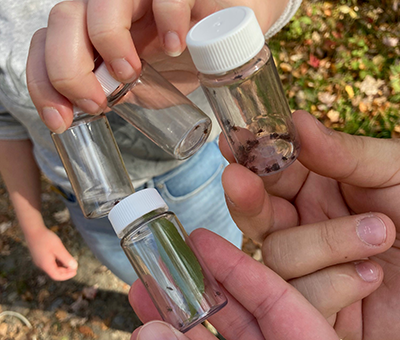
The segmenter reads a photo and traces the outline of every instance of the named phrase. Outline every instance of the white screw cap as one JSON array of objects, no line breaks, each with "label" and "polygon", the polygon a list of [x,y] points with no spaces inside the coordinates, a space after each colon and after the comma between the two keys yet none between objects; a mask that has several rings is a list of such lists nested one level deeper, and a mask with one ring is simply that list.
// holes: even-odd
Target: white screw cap
[{"label": "white screw cap", "polygon": [[237,6],[224,9],[214,13],[197,23],[189,32],[186,39],[186,43],[194,63],[199,72],[206,74],[219,74],[236,68],[246,63],[259,53],[265,43],[264,35],[252,9],[241,6]]},{"label": "white screw cap", "polygon": [[100,66],[94,72],[103,89],[104,92],[107,97],[118,88],[121,84],[122,83],[114,79],[108,71],[106,66],[104,62],[102,62]]},{"label": "white screw cap", "polygon": [[139,218],[152,211],[158,209],[163,208],[167,210],[168,206],[157,191],[155,188],[147,188],[134,193],[120,201],[117,205],[112,208],[108,215],[108,218],[112,225],[118,237],[121,238],[124,236],[122,232],[127,226]]}]

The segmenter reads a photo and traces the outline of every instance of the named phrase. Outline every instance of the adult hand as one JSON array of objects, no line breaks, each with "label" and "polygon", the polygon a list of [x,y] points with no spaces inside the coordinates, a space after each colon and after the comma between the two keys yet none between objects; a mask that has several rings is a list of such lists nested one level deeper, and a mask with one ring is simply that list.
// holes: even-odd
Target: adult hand
[{"label": "adult hand", "polygon": [[[213,275],[221,284],[228,299],[228,304],[220,311],[208,319],[227,340],[322,340],[338,339],[333,329],[317,310],[295,289],[270,269],[257,262],[223,239],[209,231],[202,229],[198,229],[191,234],[191,239]],[[131,340],[142,340],[171,339],[178,340],[211,340],[216,338],[201,325],[197,326],[183,335],[167,324],[160,321],[153,321],[133,333]],[[131,304],[142,321],[146,323],[152,320],[160,320],[160,316],[151,301],[142,283],[138,280],[132,286],[129,295]]]},{"label": "adult hand", "polygon": [[[222,178],[228,204],[232,217],[245,234],[262,243],[264,263],[294,286],[333,324],[339,336],[344,339],[357,340],[397,339],[400,332],[400,267],[399,231],[400,223],[399,197],[400,193],[400,140],[386,140],[355,136],[329,130],[308,113],[299,111],[294,114],[294,120],[301,140],[302,148],[298,161],[286,170],[274,176],[260,178],[240,165],[232,164],[228,166]],[[225,141],[221,139],[221,149],[228,159],[233,160]]]},{"label": "adult hand", "polygon": [[37,266],[49,275],[50,278],[57,281],[62,281],[67,280],[75,276],[77,272],[78,264],[76,260],[71,255],[67,250],[58,236],[53,232],[45,227],[40,229],[40,231],[34,234],[30,234],[26,239],[33,261]]},{"label": "adult hand", "polygon": [[252,7],[265,33],[284,11],[288,0],[279,1],[271,0],[184,0],[180,1],[168,0],[109,1],[105,0],[89,0],[85,1],[64,1],[55,6],[50,13],[47,29],[40,30],[33,36],[27,66],[28,88],[33,101],[42,119],[52,131],[60,133],[70,126],[72,119],[72,103],[88,113],[97,114],[106,109],[106,99],[101,87],[94,74],[94,58],[97,53],[101,56],[111,74],[118,80],[124,83],[133,81],[140,74],[141,64],[139,56],[145,59],[183,92],[188,93],[198,87],[197,74],[187,51],[182,53],[185,49],[185,40],[188,30],[199,20],[216,11],[226,7],[242,5]]}]

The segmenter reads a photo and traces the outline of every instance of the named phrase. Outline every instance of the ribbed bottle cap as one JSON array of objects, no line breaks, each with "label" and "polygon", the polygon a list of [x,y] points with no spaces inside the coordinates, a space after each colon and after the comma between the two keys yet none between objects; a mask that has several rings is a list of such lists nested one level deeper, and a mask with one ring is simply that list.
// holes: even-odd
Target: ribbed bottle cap
[{"label": "ribbed bottle cap", "polygon": [[108,215],[108,217],[118,237],[122,237],[121,233],[128,225],[151,211],[162,208],[167,209],[169,208],[155,188],[147,188],[134,193],[120,201],[117,205],[112,208]]},{"label": "ribbed bottle cap", "polygon": [[107,97],[118,88],[121,84],[122,83],[114,79],[108,71],[106,66],[104,62],[101,63],[101,64],[94,72],[103,89],[105,94]]},{"label": "ribbed bottle cap", "polygon": [[246,63],[259,53],[265,43],[264,35],[254,13],[250,8],[241,6],[232,7],[216,12],[200,21],[190,30],[187,36],[186,41],[188,48],[194,63],[199,72],[206,74],[219,74],[236,68]]}]

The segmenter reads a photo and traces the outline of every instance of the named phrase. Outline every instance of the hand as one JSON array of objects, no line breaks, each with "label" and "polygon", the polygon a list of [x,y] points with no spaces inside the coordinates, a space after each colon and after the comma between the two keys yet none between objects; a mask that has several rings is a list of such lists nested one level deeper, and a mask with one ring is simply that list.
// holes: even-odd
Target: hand
[{"label": "hand", "polygon": [[[264,263],[298,289],[333,324],[340,338],[352,340],[398,339],[400,326],[397,321],[400,317],[400,211],[398,207],[400,194],[400,140],[386,140],[353,136],[327,129],[308,113],[299,111],[294,114],[294,120],[303,146],[298,161],[281,173],[273,176],[260,178],[240,165],[232,164],[228,166],[222,178],[231,215],[242,231],[262,244]],[[226,143],[221,139],[221,149],[228,159],[233,160]]]},{"label": "hand", "polygon": [[28,88],[33,101],[42,119],[52,131],[60,133],[70,126],[72,119],[72,103],[89,113],[98,114],[106,109],[106,99],[101,87],[94,75],[94,58],[97,53],[101,56],[111,74],[118,80],[124,83],[133,81],[140,74],[141,64],[139,56],[145,59],[186,94],[194,90],[198,85],[195,68],[187,51],[182,53],[186,49],[185,40],[188,30],[199,20],[216,11],[226,7],[244,5],[252,7],[265,33],[280,16],[284,10],[288,1],[262,0],[251,1],[241,0],[184,0],[180,1],[168,0],[108,1],[102,0],[89,0],[85,1],[67,1],[57,4],[50,13],[47,29],[40,30],[33,36],[27,66],[27,74]]},{"label": "hand", "polygon": [[[228,304],[221,310],[213,316],[209,320],[227,340],[259,340],[263,339],[274,340],[329,340],[338,339],[333,329],[324,319],[305,299],[297,290],[283,280],[270,269],[257,262],[220,237],[207,230],[198,229],[191,234],[191,239],[213,275],[221,284],[228,299]],[[205,340],[217,339],[200,324],[183,335],[167,324],[157,321],[135,330],[130,340],[180,339]],[[142,283],[138,280],[132,285],[129,295],[131,304],[142,321],[146,323],[152,320],[160,320],[160,316],[151,301]]]},{"label": "hand", "polygon": [[33,261],[38,267],[48,274],[51,279],[58,281],[62,281],[67,280],[75,276],[77,272],[78,263],[70,254],[66,249],[58,236],[50,230],[46,228],[42,228],[34,234],[30,235],[26,239]]}]

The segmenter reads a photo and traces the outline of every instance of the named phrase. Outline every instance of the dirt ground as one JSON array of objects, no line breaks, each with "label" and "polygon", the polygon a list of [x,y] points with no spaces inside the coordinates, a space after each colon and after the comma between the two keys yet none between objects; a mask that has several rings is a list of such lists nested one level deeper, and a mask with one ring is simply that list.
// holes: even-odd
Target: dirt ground
[{"label": "dirt ground", "polygon": [[[0,179],[0,314],[0,335],[0,339],[57,339],[61,340],[74,339],[130,339],[131,332],[141,323],[130,306],[127,298],[128,286],[117,278],[99,262],[85,245],[76,230],[70,225],[68,213],[55,193],[50,190],[48,184],[43,180],[43,212],[47,226],[58,234],[70,252],[80,262],[77,276],[65,282],[55,282],[33,265],[30,255],[18,225],[4,185]],[[31,327],[26,326],[20,318],[19,314],[26,318]],[[7,313],[15,312],[20,314]]]},{"label": "dirt ground", "polygon": [[[48,340],[52,339],[65,340],[96,339],[100,340],[129,339],[133,330],[141,324],[129,304],[127,296],[130,287],[117,278],[97,260],[86,246],[78,233],[69,222],[69,215],[63,204],[55,193],[51,191],[46,181],[42,181],[43,192],[42,197],[43,213],[46,225],[58,234],[69,251],[79,262],[78,274],[72,279],[62,282],[53,281],[33,264],[18,224],[4,185],[0,177],[0,339],[9,340]],[[261,260],[261,251],[251,240],[245,239],[243,249],[257,260]]]}]

